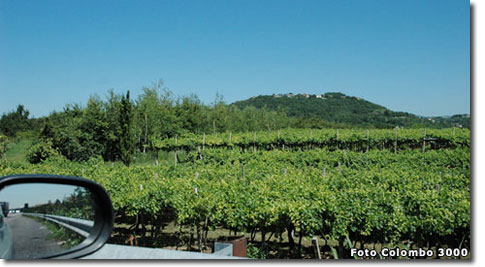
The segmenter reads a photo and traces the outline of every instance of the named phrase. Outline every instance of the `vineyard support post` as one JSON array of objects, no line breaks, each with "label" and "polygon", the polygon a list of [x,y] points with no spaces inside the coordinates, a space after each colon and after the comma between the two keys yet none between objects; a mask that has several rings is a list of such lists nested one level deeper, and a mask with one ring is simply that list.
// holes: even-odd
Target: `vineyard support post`
[{"label": "vineyard support post", "polygon": [[394,154],[398,153],[397,152],[397,147],[398,135],[398,131],[396,127],[395,131],[395,135],[394,150]]},{"label": "vineyard support post", "polygon": [[312,243],[314,250],[316,260],[317,259],[321,259],[320,248],[319,249],[318,239],[315,237],[312,238]]},{"label": "vineyard support post", "polygon": [[336,139],[337,151],[339,148],[339,141],[338,143],[339,139],[339,129],[337,129],[336,132]]},{"label": "vineyard support post", "polygon": [[[313,139],[313,132],[311,128],[310,133],[310,139]],[[313,147],[313,142],[314,141],[310,140],[310,149],[314,148]]]},{"label": "vineyard support post", "polygon": [[205,147],[205,141],[206,137],[204,132],[203,134],[202,149],[203,151]]},{"label": "vineyard support post", "polygon": [[256,130],[254,133],[253,149],[254,152],[256,152],[256,138],[257,140],[256,134]]},{"label": "vineyard support post", "polygon": [[424,131],[423,143],[422,148],[422,152],[424,153],[425,152],[426,140],[426,128]]},{"label": "vineyard support post", "polygon": [[197,147],[198,151],[198,159],[201,160],[202,160],[202,155],[200,146]]},{"label": "vineyard support post", "polygon": [[159,149],[157,148],[155,148],[155,154],[154,152],[155,161],[155,165],[158,166],[159,164],[158,160],[159,156]]},{"label": "vineyard support post", "polygon": [[369,131],[367,128],[366,132],[367,140],[367,145],[366,152],[369,152]]},{"label": "vineyard support post", "polygon": [[344,253],[344,238],[342,235],[339,239],[338,246],[338,255],[340,259],[343,259]]},{"label": "vineyard support post", "polygon": [[196,228],[198,244],[198,248],[199,252],[202,252],[202,239],[201,228],[199,223],[197,223]]}]

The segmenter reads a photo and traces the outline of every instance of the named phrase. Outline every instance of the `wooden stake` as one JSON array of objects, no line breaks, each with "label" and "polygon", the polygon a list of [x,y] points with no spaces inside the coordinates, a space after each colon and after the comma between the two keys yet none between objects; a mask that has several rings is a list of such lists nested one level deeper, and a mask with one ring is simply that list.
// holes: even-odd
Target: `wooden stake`
[{"label": "wooden stake", "polygon": [[287,168],[285,166],[284,171],[284,176],[287,176]]},{"label": "wooden stake", "polygon": [[175,151],[174,154],[174,162],[176,166],[177,164],[177,151]]},{"label": "wooden stake", "polygon": [[394,150],[394,154],[398,153],[397,152],[397,147],[398,133],[397,129],[395,129],[395,135]]},{"label": "wooden stake", "polygon": [[423,154],[425,152],[426,140],[425,142],[426,134],[426,128],[424,131],[424,135],[422,149]]},{"label": "wooden stake", "polygon": [[242,165],[242,178],[245,178],[245,171],[244,162]]},{"label": "wooden stake", "polygon": [[280,138],[280,134],[281,130],[278,130],[278,140]]},{"label": "wooden stake", "polygon": [[203,142],[202,147],[203,145],[202,149],[204,150],[205,146],[205,133],[203,133]]},{"label": "wooden stake", "polygon": [[453,138],[455,135],[455,127],[453,127]]},{"label": "wooden stake", "polygon": [[[440,189],[440,184],[438,183],[435,187],[436,191],[438,191],[439,193]],[[440,176],[441,180],[440,178],[440,181],[443,181],[444,171],[441,171]]]},{"label": "wooden stake", "polygon": [[369,131],[367,128],[366,132],[367,140],[367,145],[366,152],[370,151],[369,150]]},{"label": "wooden stake", "polygon": [[230,132],[229,139],[229,143],[231,143],[232,137],[232,132]]},{"label": "wooden stake", "polygon": [[339,172],[342,172],[342,167],[340,161],[338,163],[338,168]]},{"label": "wooden stake", "polygon": [[253,151],[256,152],[256,145],[255,144],[256,140],[257,136],[256,138],[256,132],[254,132],[254,138]]},{"label": "wooden stake", "polygon": [[326,169],[327,168],[323,167],[322,172],[322,176],[325,177],[326,177]]},{"label": "wooden stake", "polygon": [[159,173],[155,172],[154,177],[154,179],[158,179],[158,174]]},{"label": "wooden stake", "polygon": [[202,155],[200,146],[197,147],[198,151],[198,159],[201,160],[202,160]]},{"label": "wooden stake", "polygon": [[310,131],[310,138],[312,138],[312,128]]},{"label": "wooden stake", "polygon": [[315,257],[317,259],[321,259],[320,249],[318,243],[318,239],[315,237],[313,237],[312,240],[312,245],[314,249]]}]

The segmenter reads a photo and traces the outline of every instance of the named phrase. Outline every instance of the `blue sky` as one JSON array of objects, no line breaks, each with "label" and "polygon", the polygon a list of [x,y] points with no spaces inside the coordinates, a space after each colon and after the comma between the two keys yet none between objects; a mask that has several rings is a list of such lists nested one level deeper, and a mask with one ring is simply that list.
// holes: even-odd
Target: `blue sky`
[{"label": "blue sky", "polygon": [[336,91],[360,97],[398,111],[405,111],[425,116],[470,113],[470,3],[465,0],[350,0],[284,1],[263,0],[125,1],[34,1],[0,0],[0,114],[14,109],[19,104],[23,104],[35,116],[46,115],[55,110],[61,110],[68,103],[85,103],[91,94],[105,95],[111,87],[118,93],[131,89],[132,94],[139,94],[142,88],[162,79],[167,87],[179,96],[195,93],[206,103],[212,103],[218,91],[228,103],[262,94],[285,93],[321,93]]},{"label": "blue sky", "polygon": [[28,203],[30,207],[40,204],[45,204],[49,201],[54,202],[58,199],[61,201],[68,197],[74,193],[77,186],[57,184],[35,183],[25,184],[17,184],[6,187],[0,191],[0,197],[1,201],[9,202],[9,209],[23,208],[25,203]]}]

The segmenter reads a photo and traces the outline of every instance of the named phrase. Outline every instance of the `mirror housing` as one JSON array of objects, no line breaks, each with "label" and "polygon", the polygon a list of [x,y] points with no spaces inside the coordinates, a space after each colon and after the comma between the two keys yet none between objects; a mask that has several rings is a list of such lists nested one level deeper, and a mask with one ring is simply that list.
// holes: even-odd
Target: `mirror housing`
[{"label": "mirror housing", "polygon": [[89,236],[78,246],[66,251],[60,253],[39,258],[42,259],[66,259],[79,258],[90,254],[96,251],[102,247],[110,237],[113,228],[114,214],[112,203],[110,197],[102,186],[92,181],[78,177],[38,174],[28,174],[26,175],[17,175],[2,177],[0,179],[0,191],[6,186],[18,184],[39,183],[53,184],[70,185],[84,187],[90,192],[94,202],[95,217],[94,221],[94,225],[90,232]]}]

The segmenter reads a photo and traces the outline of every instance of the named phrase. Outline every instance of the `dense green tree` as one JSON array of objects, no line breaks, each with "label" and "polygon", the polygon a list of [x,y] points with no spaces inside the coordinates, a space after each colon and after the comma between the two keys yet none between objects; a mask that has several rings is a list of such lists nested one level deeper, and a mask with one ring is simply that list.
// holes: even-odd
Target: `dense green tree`
[{"label": "dense green tree", "polygon": [[105,155],[106,146],[109,138],[108,135],[108,124],[104,107],[104,103],[97,97],[90,97],[87,106],[83,111],[81,122],[79,126],[79,130],[81,131],[80,142],[87,152],[86,154],[86,158],[95,157],[99,155]]},{"label": "dense green tree", "polygon": [[18,132],[23,131],[29,129],[29,110],[25,109],[23,105],[18,105],[16,111],[9,112],[5,114],[5,113],[1,116],[0,121],[0,132],[7,136],[11,137],[15,137]]},{"label": "dense green tree", "polygon": [[120,119],[120,124],[121,132],[120,139],[121,157],[121,161],[127,165],[129,165],[132,159],[132,156],[134,152],[134,138],[133,131],[132,127],[133,127],[132,119],[133,117],[132,104],[130,100],[130,91],[128,90],[126,97],[122,96],[121,102]]},{"label": "dense green tree", "polygon": [[106,160],[114,161],[120,159],[121,155],[120,141],[121,129],[120,124],[120,120],[121,100],[122,96],[114,93],[111,89],[108,93],[107,99],[105,103],[106,120],[107,124],[106,135],[106,142],[105,149],[103,157]]}]

